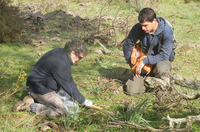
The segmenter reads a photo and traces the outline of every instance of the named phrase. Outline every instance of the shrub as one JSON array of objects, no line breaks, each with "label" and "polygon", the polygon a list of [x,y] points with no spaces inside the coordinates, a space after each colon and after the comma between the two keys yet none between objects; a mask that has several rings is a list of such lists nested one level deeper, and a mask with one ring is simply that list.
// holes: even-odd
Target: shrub
[{"label": "shrub", "polygon": [[135,10],[136,12],[140,12],[143,8],[147,7],[151,7],[154,3],[160,1],[158,0],[129,0],[129,6]]},{"label": "shrub", "polygon": [[23,30],[25,20],[19,17],[19,11],[17,7],[11,6],[11,1],[9,0],[0,0],[0,19],[1,17],[0,24],[0,43],[5,42],[13,42],[17,40],[17,38],[19,38],[22,28]]}]

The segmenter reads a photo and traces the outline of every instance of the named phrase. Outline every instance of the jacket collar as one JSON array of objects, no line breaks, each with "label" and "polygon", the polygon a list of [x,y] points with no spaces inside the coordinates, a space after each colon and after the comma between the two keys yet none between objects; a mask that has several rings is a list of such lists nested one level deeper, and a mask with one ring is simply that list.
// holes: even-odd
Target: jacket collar
[{"label": "jacket collar", "polygon": [[63,50],[65,54],[66,54],[67,58],[71,65],[75,65],[74,64],[71,57],[69,53],[65,51],[64,47]]}]

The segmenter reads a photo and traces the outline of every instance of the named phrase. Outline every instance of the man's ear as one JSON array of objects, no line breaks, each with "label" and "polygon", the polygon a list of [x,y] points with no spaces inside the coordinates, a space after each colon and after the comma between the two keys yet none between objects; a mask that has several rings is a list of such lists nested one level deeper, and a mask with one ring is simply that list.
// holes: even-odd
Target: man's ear
[{"label": "man's ear", "polygon": [[152,22],[152,23],[156,23],[157,21],[155,17]]},{"label": "man's ear", "polygon": [[75,51],[72,51],[70,54],[71,56],[74,55],[75,55]]}]

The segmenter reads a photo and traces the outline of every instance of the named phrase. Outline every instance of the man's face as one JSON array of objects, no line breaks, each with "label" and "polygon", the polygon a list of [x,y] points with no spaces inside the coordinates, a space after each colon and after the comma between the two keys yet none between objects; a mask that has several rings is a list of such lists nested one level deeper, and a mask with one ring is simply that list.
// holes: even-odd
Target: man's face
[{"label": "man's face", "polygon": [[84,56],[84,54],[82,54],[78,56],[76,56],[74,51],[72,51],[70,55],[72,59],[75,63],[79,61],[81,61],[81,60]]},{"label": "man's face", "polygon": [[142,26],[142,30],[146,33],[154,33],[156,29],[155,30],[156,26],[155,28],[156,24],[156,20],[154,20],[151,22],[145,21],[142,23],[139,24]]}]

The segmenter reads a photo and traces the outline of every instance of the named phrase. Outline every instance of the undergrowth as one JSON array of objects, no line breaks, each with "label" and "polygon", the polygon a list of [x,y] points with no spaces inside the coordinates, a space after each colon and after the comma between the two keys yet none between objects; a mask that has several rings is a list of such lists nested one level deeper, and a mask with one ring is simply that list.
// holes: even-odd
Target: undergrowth
[{"label": "undergrowth", "polygon": [[24,29],[24,25],[25,23],[24,19],[20,18],[19,13],[19,11],[17,7],[11,6],[11,1],[9,0],[0,0],[0,19],[1,17],[0,26],[0,43],[4,42],[8,43],[10,42],[14,42],[18,40],[19,40],[22,29]]}]

